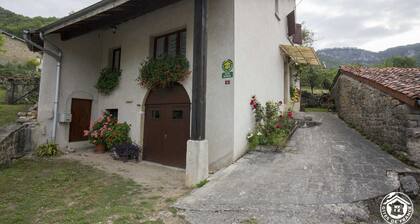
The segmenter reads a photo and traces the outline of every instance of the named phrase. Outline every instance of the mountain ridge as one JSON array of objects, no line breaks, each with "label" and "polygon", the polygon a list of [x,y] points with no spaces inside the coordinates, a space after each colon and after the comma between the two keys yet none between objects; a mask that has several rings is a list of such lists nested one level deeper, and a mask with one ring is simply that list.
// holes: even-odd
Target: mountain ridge
[{"label": "mountain ridge", "polygon": [[420,43],[415,43],[417,44],[413,44],[389,48],[383,51],[375,52],[358,48],[349,47],[341,48],[330,48],[322,49],[317,51],[318,55],[323,63],[329,68],[335,68],[341,65],[346,64],[359,64],[368,66],[382,63],[386,59],[392,57],[400,56],[407,57],[412,57],[416,59],[418,65],[420,66]]}]

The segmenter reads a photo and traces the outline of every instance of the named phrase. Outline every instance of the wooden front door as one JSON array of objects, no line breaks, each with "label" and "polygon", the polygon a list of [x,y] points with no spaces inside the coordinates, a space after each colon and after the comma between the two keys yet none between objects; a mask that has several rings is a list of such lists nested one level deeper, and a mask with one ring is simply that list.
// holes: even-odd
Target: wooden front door
[{"label": "wooden front door", "polygon": [[72,99],[71,110],[72,116],[72,120],[70,124],[70,128],[69,141],[72,142],[84,141],[88,140],[88,138],[84,136],[83,132],[85,131],[83,130],[89,130],[91,119],[92,100],[80,99]]},{"label": "wooden front door", "polygon": [[152,90],[148,98],[146,105],[144,137],[144,160],[155,162],[165,165],[183,168],[186,166],[186,154],[187,142],[190,137],[190,104],[188,95],[182,86],[177,85],[177,86],[167,89]]}]

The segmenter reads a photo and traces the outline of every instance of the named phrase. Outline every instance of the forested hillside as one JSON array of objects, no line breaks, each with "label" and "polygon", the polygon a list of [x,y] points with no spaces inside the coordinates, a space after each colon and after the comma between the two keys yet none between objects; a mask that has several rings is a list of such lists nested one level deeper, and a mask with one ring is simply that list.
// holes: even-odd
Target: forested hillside
[{"label": "forested hillside", "polygon": [[41,17],[34,17],[32,18],[20,15],[17,14],[1,7],[0,8],[0,29],[4,30],[17,36],[22,36],[22,31],[25,29],[34,29],[39,28],[45,25],[53,22],[57,20],[57,18],[53,17],[47,17],[49,18]]}]

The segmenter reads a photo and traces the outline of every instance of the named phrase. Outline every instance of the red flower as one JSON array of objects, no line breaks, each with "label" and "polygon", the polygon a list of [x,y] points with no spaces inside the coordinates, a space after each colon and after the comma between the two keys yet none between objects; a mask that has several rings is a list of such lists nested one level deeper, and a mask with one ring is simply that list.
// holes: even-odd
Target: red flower
[{"label": "red flower", "polygon": [[288,112],[288,118],[293,119],[293,112]]},{"label": "red flower", "polygon": [[282,127],[280,123],[278,123],[275,127],[278,129],[280,129]]}]

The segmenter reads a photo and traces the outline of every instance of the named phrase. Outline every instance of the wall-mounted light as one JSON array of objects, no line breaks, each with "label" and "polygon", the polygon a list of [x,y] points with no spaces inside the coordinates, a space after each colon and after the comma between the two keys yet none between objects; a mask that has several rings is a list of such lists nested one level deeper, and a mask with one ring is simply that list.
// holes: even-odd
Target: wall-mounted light
[{"label": "wall-mounted light", "polygon": [[112,33],[115,34],[116,34],[117,30],[117,27],[116,26],[112,26],[111,29],[112,29]]}]

